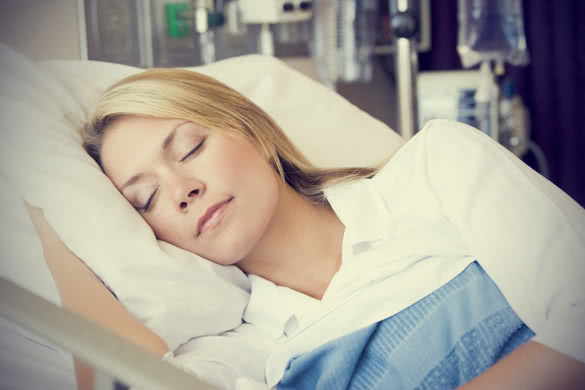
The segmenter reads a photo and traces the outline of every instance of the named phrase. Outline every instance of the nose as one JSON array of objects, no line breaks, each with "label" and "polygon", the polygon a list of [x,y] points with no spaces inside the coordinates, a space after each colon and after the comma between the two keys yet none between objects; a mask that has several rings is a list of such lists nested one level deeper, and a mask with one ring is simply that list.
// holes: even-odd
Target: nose
[{"label": "nose", "polygon": [[175,204],[177,204],[178,211],[185,213],[189,211],[188,210],[193,201],[204,194],[206,188],[203,182],[195,179],[184,179],[179,183],[177,183],[176,187],[174,192]]}]

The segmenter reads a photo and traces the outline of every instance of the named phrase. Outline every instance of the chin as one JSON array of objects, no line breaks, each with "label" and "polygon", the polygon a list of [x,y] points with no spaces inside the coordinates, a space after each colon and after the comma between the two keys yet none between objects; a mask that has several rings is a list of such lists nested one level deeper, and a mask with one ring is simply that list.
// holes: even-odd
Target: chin
[{"label": "chin", "polygon": [[226,249],[223,253],[215,253],[212,257],[216,259],[214,262],[222,265],[235,265],[247,257],[252,252],[258,241],[258,237],[255,236],[252,231],[248,230],[247,234],[234,237],[233,236],[228,240],[223,241],[218,247]]},{"label": "chin", "polygon": [[218,257],[214,256],[209,258],[205,257],[203,257],[219,265],[229,266],[232,265],[236,265],[236,263],[241,259],[235,259],[232,257],[225,256],[227,257],[220,256]]},{"label": "chin", "polygon": [[216,257],[217,260],[214,260],[215,263],[222,265],[236,265],[248,255],[249,251],[244,248],[232,248],[235,249],[243,249],[241,250],[235,250],[230,253],[227,253]]}]

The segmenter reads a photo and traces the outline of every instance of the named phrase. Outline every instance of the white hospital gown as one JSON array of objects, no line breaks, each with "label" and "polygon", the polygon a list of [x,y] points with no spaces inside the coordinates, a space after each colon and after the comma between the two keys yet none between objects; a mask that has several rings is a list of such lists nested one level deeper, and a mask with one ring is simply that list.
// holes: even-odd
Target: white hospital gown
[{"label": "white hospital gown", "polygon": [[[318,308],[312,305],[310,310],[293,309],[288,314],[277,313],[281,329],[285,342],[266,362],[266,380],[271,387],[279,381],[289,359],[295,355],[308,352],[326,342],[386,318],[409,306],[451,280],[476,259],[495,282],[517,314],[536,334],[533,340],[585,362],[585,308],[582,282],[585,278],[585,211],[555,186],[532,170],[511,153],[484,134],[468,126],[450,121],[437,120],[431,122],[393,156],[392,160],[371,180],[365,179],[331,188],[326,193],[331,205],[346,227],[343,241],[342,266],[333,278]],[[284,307],[276,303],[294,292],[283,288],[279,294],[255,293],[254,283],[249,307]],[[254,323],[256,319],[249,315],[247,321]]]}]

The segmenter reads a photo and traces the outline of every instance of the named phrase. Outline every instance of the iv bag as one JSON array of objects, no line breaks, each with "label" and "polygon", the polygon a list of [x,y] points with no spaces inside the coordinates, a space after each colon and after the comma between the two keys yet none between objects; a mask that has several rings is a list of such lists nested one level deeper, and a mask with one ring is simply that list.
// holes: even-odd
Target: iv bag
[{"label": "iv bag", "polygon": [[459,25],[458,44],[457,49],[464,67],[471,67],[481,62],[492,61],[499,63],[507,62],[514,65],[526,65],[529,61],[525,35],[521,0],[458,0],[459,9],[458,13]]}]

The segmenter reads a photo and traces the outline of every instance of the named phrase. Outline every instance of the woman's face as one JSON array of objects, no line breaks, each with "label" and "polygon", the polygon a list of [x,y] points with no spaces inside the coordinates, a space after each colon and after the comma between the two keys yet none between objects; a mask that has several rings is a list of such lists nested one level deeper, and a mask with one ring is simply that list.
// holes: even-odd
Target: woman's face
[{"label": "woman's face", "polygon": [[246,140],[235,139],[216,131],[187,121],[168,119],[136,118],[124,118],[113,123],[106,131],[101,154],[103,167],[106,174],[122,194],[143,216],[158,238],[220,264],[234,264],[246,256],[260,240],[267,228],[277,207],[279,190],[277,173],[253,144]]}]

